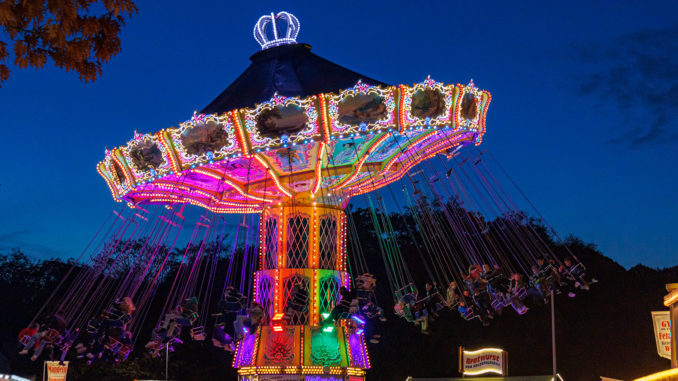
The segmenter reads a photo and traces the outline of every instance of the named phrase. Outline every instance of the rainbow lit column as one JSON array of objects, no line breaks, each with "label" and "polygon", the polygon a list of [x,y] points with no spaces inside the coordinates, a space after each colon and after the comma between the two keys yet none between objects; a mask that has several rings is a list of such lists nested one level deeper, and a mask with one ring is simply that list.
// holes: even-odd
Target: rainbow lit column
[{"label": "rainbow lit column", "polygon": [[[256,273],[254,286],[255,300],[263,306],[274,320],[270,326],[261,327],[257,332],[248,335],[238,343],[233,365],[238,369],[242,379],[252,379],[258,375],[273,374],[331,375],[335,380],[344,379],[358,380],[363,378],[364,370],[370,367],[363,334],[348,326],[343,321],[332,331],[321,329],[322,314],[331,312],[338,298],[339,288],[343,285],[349,287],[349,275],[346,271],[346,218],[341,206],[322,204],[303,204],[291,199],[281,205],[268,207],[262,212],[260,228],[260,270]],[[308,290],[309,300],[307,308],[303,311],[294,311],[289,317],[289,321],[281,321],[290,301],[295,284]]]}]

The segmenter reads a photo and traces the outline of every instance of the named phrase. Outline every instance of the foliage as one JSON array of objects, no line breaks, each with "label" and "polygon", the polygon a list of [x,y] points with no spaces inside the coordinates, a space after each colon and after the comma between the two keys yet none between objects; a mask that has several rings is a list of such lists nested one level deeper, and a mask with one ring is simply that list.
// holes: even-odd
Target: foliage
[{"label": "foliage", "polygon": [[49,57],[58,68],[78,72],[82,81],[88,82],[96,80],[102,71],[102,64],[107,62],[121,50],[120,33],[125,22],[138,10],[132,0],[2,0],[0,4],[0,31],[4,32],[9,41],[0,40],[0,84],[8,79],[10,74],[8,66],[4,63],[10,56],[9,45],[11,44],[14,57],[14,64],[20,68],[34,67],[43,69]]},{"label": "foliage", "polygon": [[[573,300],[562,294],[557,298],[556,311],[559,368],[565,379],[584,381],[599,380],[601,375],[622,379],[631,379],[668,367],[668,362],[657,357],[649,311],[663,309],[664,284],[678,279],[678,268],[655,270],[640,265],[627,270],[601,254],[593,245],[570,236],[563,243],[553,239],[541,222],[518,214],[481,222],[491,228],[512,221],[520,221],[522,227],[531,226],[559,256],[575,254],[600,281],[590,292],[580,292]],[[370,380],[401,380],[407,377],[448,377],[457,375],[455,361],[459,344],[467,347],[500,346],[510,352],[509,373],[513,375],[549,374],[551,369],[550,334],[550,308],[535,307],[520,317],[509,310],[484,329],[478,322],[464,322],[455,311],[441,311],[441,317],[431,324],[431,336],[422,335],[417,328],[389,313],[393,304],[377,242],[375,230],[367,210],[357,209],[351,213],[359,239],[369,269],[378,279],[377,298],[389,317],[389,322],[371,322],[368,328],[382,334],[381,344],[369,344],[372,368],[368,374]],[[16,249],[0,256],[0,303],[13,313],[0,314],[0,336],[5,344],[3,354],[10,358],[14,373],[40,375],[40,365],[18,356],[14,348],[17,332],[29,321],[73,264],[54,260],[38,260],[27,257]],[[149,358],[143,348],[168,293],[184,252],[197,249],[190,247],[175,249],[166,274],[149,308],[150,312],[136,340],[136,348],[128,361],[117,363],[96,362],[90,366],[81,360],[74,360],[69,368],[69,380],[163,379],[165,363],[163,358]],[[209,343],[185,341],[170,356],[170,378],[188,380],[235,379],[235,373],[231,366],[232,357]],[[393,214],[391,218],[403,256],[419,285],[427,280],[422,258],[407,228],[414,226],[410,215]],[[215,285],[224,279],[230,249],[209,248],[218,260]],[[236,248],[234,270],[243,267],[242,248]],[[125,244],[118,247],[134,247],[142,241]],[[218,298],[218,291],[211,296]]]}]

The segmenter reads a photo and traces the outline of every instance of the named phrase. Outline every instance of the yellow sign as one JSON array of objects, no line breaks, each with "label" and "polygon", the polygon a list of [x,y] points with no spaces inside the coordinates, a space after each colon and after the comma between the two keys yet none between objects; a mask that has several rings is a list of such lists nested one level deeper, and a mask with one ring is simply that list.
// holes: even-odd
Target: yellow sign
[{"label": "yellow sign", "polygon": [[68,361],[65,361],[61,366],[59,361],[45,361],[44,364],[45,370],[43,378],[49,381],[66,381],[68,366]]},{"label": "yellow sign", "polygon": [[507,352],[501,349],[493,348],[485,348],[473,351],[466,350],[460,346],[459,361],[459,371],[464,376],[471,376],[487,374],[495,374],[503,376],[507,376],[507,369],[508,365]]},{"label": "yellow sign", "polygon": [[671,359],[671,328],[670,311],[651,311],[655,335],[657,350],[660,357]]}]

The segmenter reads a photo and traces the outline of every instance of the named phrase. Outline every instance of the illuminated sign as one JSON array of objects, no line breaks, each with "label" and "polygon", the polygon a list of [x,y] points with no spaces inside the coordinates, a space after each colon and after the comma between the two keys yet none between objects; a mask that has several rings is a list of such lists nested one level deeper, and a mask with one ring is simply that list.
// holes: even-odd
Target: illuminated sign
[{"label": "illuminated sign", "polygon": [[664,358],[671,359],[671,324],[669,311],[651,311],[657,349],[659,356]]},{"label": "illuminated sign", "polygon": [[258,381],[300,381],[303,379],[298,375],[259,375]]},{"label": "illuminated sign", "polygon": [[45,361],[44,366],[46,369],[47,381],[66,381],[67,372],[68,366],[68,361],[64,361],[64,365],[60,365],[59,361]]},{"label": "illuminated sign", "polygon": [[465,350],[463,347],[459,347],[459,371],[464,376],[470,376],[486,374],[490,373],[504,376],[507,375],[507,352],[501,349],[491,348],[485,348],[473,351]]}]

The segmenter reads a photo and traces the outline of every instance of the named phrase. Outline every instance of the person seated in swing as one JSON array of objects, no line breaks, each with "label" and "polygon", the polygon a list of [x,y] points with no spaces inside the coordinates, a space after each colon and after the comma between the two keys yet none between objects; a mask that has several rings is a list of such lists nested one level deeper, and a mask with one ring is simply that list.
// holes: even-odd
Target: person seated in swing
[{"label": "person seated in swing", "polygon": [[101,352],[103,344],[103,340],[105,333],[103,330],[104,322],[108,319],[108,314],[106,310],[101,310],[99,314],[89,319],[84,333],[84,339],[75,346],[76,354],[76,358],[82,358],[86,356],[89,359],[93,359],[95,355]]},{"label": "person seated in swing", "polygon": [[557,271],[557,267],[553,267],[550,262],[547,262],[545,258],[542,257],[537,259],[537,265],[539,268],[540,278],[543,279],[545,289],[550,292],[561,293],[560,284],[560,279],[559,275]]},{"label": "person seated in swing", "polygon": [[61,353],[60,357],[59,364],[63,366],[66,357],[69,350],[74,342],[77,338],[79,334],[79,329],[71,330],[66,329],[64,333],[63,338],[58,346]]},{"label": "person seated in swing", "polygon": [[511,296],[516,297],[522,301],[529,296],[531,300],[534,305],[538,305],[543,303],[543,298],[539,292],[526,281],[524,275],[519,273],[513,273],[511,276],[509,290]]},{"label": "person seated in swing", "polygon": [[[155,347],[158,346],[170,343],[174,341],[180,341],[179,338],[181,334],[182,326],[190,327],[192,323],[191,323],[189,311],[191,308],[191,303],[187,303],[190,298],[185,300],[171,312],[166,313],[161,323],[153,332],[153,338],[146,344],[146,348],[153,350],[153,356],[157,355],[159,350]],[[182,305],[187,308],[185,311],[182,307]]]},{"label": "person seated in swing", "polygon": [[48,316],[38,323],[38,327],[35,334],[28,339],[19,353],[21,355],[25,355],[29,353],[30,349],[33,349],[33,354],[30,360],[35,362],[47,345],[53,345],[61,341],[66,328],[66,322],[60,315],[56,314],[54,315]]},{"label": "person seated in swing", "polygon": [[424,304],[416,302],[416,293],[414,299],[407,296],[412,294],[407,294],[396,302],[394,309],[395,314],[409,322],[414,323],[415,326],[420,326],[422,333],[427,335],[431,332],[428,329],[428,316]]},{"label": "person seated in swing", "polygon": [[233,340],[229,334],[225,332],[225,327],[222,323],[214,326],[212,337],[212,342],[213,346],[223,349],[228,352],[233,352],[234,350]]},{"label": "person seated in swing", "polygon": [[375,294],[376,280],[372,274],[366,273],[356,278],[357,291],[356,292],[360,310],[368,319],[372,319],[376,317],[381,321],[387,321],[387,319],[382,308],[378,306]]},{"label": "person seated in swing", "polygon": [[107,314],[106,325],[105,323],[106,328],[122,328],[124,329],[131,320],[131,315],[136,309],[136,308],[130,297],[124,297],[124,298],[116,300],[113,305],[109,310]]},{"label": "person seated in swing", "polygon": [[562,290],[567,293],[568,297],[572,298],[576,297],[577,286],[575,286],[576,282],[574,278],[570,273],[568,269],[565,264],[561,264],[558,268],[559,278],[560,276],[561,281],[560,285]]},{"label": "person seated in swing", "polygon": [[[546,281],[543,276],[539,269],[539,265],[533,265],[531,268],[532,273],[529,282],[532,290],[536,291],[541,298],[544,304],[548,303],[550,294],[546,285]],[[530,290],[527,291],[530,292]]]},{"label": "person seated in swing", "polygon": [[[40,328],[40,324],[37,322],[32,322],[28,327],[24,328],[19,332],[18,337],[19,344],[23,348],[28,341],[38,332]],[[37,347],[38,343],[36,342],[35,346]]]},{"label": "person seated in swing", "polygon": [[527,307],[522,303],[520,295],[520,286],[513,292],[511,287],[511,281],[504,276],[498,264],[495,264],[493,269],[489,269],[488,265],[484,270],[487,278],[488,290],[494,299],[492,305],[501,303],[501,307],[494,309],[500,312],[502,307],[510,304],[517,313],[521,315],[527,312]]},{"label": "person seated in swing", "polygon": [[466,302],[467,306],[474,308],[474,312],[480,317],[481,321],[487,321],[494,318],[493,309],[490,302],[486,292],[477,290],[472,293],[468,290],[464,290],[462,294],[463,298]]},{"label": "person seated in swing", "polygon": [[104,342],[104,348],[103,355],[101,356],[103,360],[115,360],[122,345],[122,339],[126,332],[124,328],[118,327],[112,327],[107,331],[107,335]]},{"label": "person seated in swing", "polygon": [[444,302],[435,281],[430,281],[425,284],[426,294],[426,302],[425,304],[430,321],[431,320],[437,319],[439,316],[437,312],[443,308]]},{"label": "person seated in swing", "polygon": [[[480,313],[480,309],[473,302],[469,302],[466,300],[471,300],[466,297],[462,296],[459,301],[457,309],[463,319],[469,321],[476,317],[478,317],[482,325],[486,327],[490,325],[485,315]],[[464,291],[467,295],[468,295],[468,291]]]},{"label": "person seated in swing", "polygon": [[457,286],[457,284],[455,281],[451,281],[446,291],[446,303],[448,308],[452,309],[456,308],[461,298],[461,292]]},{"label": "person seated in swing", "polygon": [[503,297],[508,291],[509,281],[504,274],[498,264],[494,264],[492,267],[486,263],[483,267],[483,277],[488,287],[488,291],[492,293],[500,293]]},{"label": "person seated in swing", "polygon": [[120,340],[121,346],[118,351],[115,361],[122,360],[126,360],[131,352],[133,346],[132,333],[129,331],[125,331],[123,335]]},{"label": "person seated in swing", "polygon": [[178,310],[181,316],[177,321],[180,324],[185,327],[192,327],[199,317],[198,297],[193,296],[186,299],[179,305]]},{"label": "person seated in swing", "polygon": [[259,303],[252,301],[245,315],[238,315],[234,323],[234,331],[235,341],[242,339],[246,334],[255,332],[260,325],[266,324],[266,313],[264,308]]},{"label": "person seated in swing", "polygon": [[173,351],[173,344],[178,343],[180,344],[184,342],[180,339],[182,325],[176,320],[181,319],[181,311],[179,311],[179,305],[175,310],[166,314],[161,324],[153,330],[151,340],[145,344],[145,347],[153,357],[160,355],[160,351],[166,348]]},{"label": "person seated in swing", "polygon": [[473,291],[477,289],[481,289],[485,287],[483,280],[481,276],[482,270],[481,266],[475,264],[468,267],[468,275],[462,275],[463,278],[468,290]]},{"label": "person seated in swing", "polygon": [[515,301],[509,292],[509,279],[505,277],[499,265],[495,263],[492,267],[486,264],[483,267],[483,277],[487,284],[487,291],[491,298],[491,303],[494,309],[500,314],[504,306],[511,304],[518,311],[522,311],[522,304],[519,299]]},{"label": "person seated in swing", "polygon": [[352,290],[348,290],[346,287],[342,286],[339,290],[340,300],[335,306],[330,313],[330,316],[324,321],[332,323],[339,319],[348,319],[351,314],[351,309],[357,296],[356,292]]},{"label": "person seated in swing", "polygon": [[566,257],[563,262],[569,273],[571,281],[574,281],[575,288],[579,288],[585,290],[590,290],[590,285],[598,282],[598,280],[594,278],[588,276],[586,272],[586,267],[579,261],[575,262],[572,257]]},{"label": "person seated in swing", "polygon": [[152,335],[152,339],[145,344],[145,348],[147,349],[149,354],[153,357],[160,356],[162,350],[168,350],[173,351],[173,343],[184,343],[176,336],[168,336],[166,329],[159,327],[154,329]]},{"label": "person seated in swing", "polygon": [[247,297],[245,296],[233,286],[228,286],[225,291],[222,299],[219,304],[220,310],[224,313],[237,313],[243,310],[247,307]]},{"label": "person seated in swing", "polygon": [[192,327],[199,317],[198,310],[198,298],[194,296],[183,300],[172,312],[166,314],[162,323],[154,332],[154,339],[146,345],[148,346],[152,341],[157,341],[160,343],[169,343],[173,341],[180,341],[179,339],[183,327]]}]

